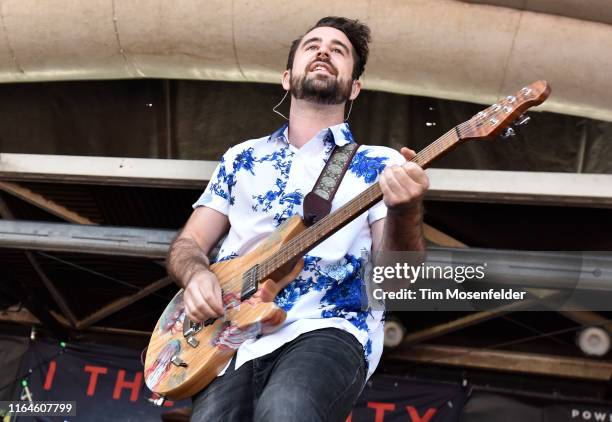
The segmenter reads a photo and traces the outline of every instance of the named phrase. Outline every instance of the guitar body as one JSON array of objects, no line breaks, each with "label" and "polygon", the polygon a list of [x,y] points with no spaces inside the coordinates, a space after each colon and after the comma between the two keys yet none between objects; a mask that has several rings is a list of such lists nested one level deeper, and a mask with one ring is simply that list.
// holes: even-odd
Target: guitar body
[{"label": "guitar body", "polygon": [[[280,251],[286,242],[307,228],[298,214],[286,221],[254,250],[246,255],[211,265],[211,269],[218,278],[223,294],[223,300],[226,311],[224,318],[219,318],[190,337],[197,341],[196,347],[189,344],[183,330],[186,317],[183,299],[183,289],[179,291],[168,305],[159,319],[153,332],[147,351],[145,363],[145,381],[148,388],[159,395],[178,400],[192,396],[209,384],[221,371],[230,360],[239,346],[246,340],[278,329],[285,319],[286,313],[272,302],[278,292],[297,277],[303,266],[302,260],[281,268],[260,284],[256,293],[246,300],[240,302],[243,286],[242,282],[244,272]],[[174,357],[176,363],[171,362]]]}]

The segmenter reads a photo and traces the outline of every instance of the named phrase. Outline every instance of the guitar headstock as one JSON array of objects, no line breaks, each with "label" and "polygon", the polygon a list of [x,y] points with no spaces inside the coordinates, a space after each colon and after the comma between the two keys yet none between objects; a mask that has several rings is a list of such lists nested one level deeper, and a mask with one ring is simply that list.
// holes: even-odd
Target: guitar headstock
[{"label": "guitar headstock", "polygon": [[528,109],[544,102],[548,97],[551,91],[550,87],[546,81],[540,80],[522,88],[513,95],[508,96],[499,102],[476,114],[470,119],[457,127],[459,138],[463,140],[491,138],[501,134],[504,129],[512,124]]}]

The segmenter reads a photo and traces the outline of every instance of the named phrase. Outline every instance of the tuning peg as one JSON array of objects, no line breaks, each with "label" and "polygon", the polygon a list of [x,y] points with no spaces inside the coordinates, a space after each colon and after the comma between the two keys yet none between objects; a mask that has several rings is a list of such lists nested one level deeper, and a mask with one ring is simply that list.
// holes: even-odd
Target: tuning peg
[{"label": "tuning peg", "polygon": [[509,127],[503,130],[500,136],[501,136],[502,139],[507,139],[516,135],[516,131],[513,128]]},{"label": "tuning peg", "polygon": [[515,120],[514,125],[517,126],[522,126],[527,124],[531,119],[531,117],[523,114],[524,115],[521,115]]}]

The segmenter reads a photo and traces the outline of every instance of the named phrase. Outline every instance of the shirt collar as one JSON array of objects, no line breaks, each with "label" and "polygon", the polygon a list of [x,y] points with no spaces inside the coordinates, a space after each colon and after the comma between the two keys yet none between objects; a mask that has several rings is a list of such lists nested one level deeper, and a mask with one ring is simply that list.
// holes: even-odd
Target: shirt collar
[{"label": "shirt collar", "polygon": [[345,122],[340,124],[332,126],[329,129],[333,135],[335,144],[338,146],[343,146],[350,143],[354,142],[353,136],[348,124]]},{"label": "shirt collar", "polygon": [[[353,136],[348,124],[345,122],[340,124],[332,126],[319,132],[316,136],[326,140],[328,140],[327,133],[322,132],[331,132],[334,141],[337,146],[342,146],[354,142]],[[278,140],[288,143],[287,132],[288,134],[288,124],[284,123],[281,127],[271,134],[268,139],[269,141]]]},{"label": "shirt collar", "polygon": [[288,123],[284,123],[283,125],[269,136],[268,141],[273,141],[278,139],[284,141],[284,142],[288,142],[286,135],[287,133],[288,127]]}]

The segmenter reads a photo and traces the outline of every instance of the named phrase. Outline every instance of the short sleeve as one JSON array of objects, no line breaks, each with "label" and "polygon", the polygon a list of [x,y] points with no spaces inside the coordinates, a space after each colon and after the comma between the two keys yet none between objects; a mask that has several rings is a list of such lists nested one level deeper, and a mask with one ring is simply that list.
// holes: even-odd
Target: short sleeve
[{"label": "short sleeve", "polygon": [[232,194],[232,189],[235,183],[235,179],[233,170],[228,162],[228,157],[230,154],[231,148],[223,155],[213,173],[208,184],[200,197],[192,206],[194,209],[201,206],[205,206],[216,210],[228,216],[229,208],[234,201]]},{"label": "short sleeve", "polygon": [[[387,213],[387,208],[382,200],[369,209],[368,214],[368,222],[370,226],[375,222],[381,219],[386,217]],[[385,148],[388,158],[385,167],[391,165],[402,165],[406,161],[402,155],[397,151],[390,148]]]}]

